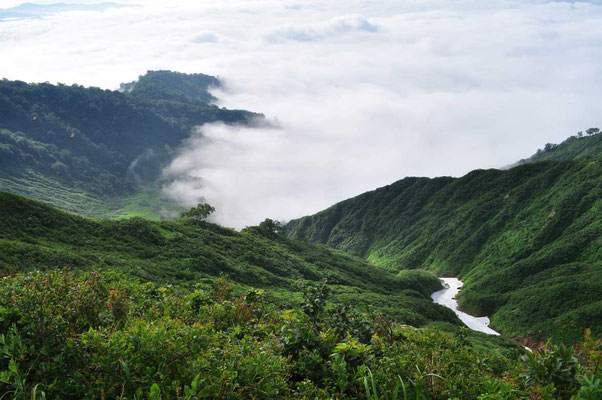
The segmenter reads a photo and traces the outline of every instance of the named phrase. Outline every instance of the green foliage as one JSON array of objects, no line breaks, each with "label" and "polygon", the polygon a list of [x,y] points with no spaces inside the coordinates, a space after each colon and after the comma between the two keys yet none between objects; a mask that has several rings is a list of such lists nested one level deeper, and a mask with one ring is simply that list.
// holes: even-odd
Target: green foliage
[{"label": "green foliage", "polygon": [[[521,378],[532,373],[531,361],[519,363],[520,348],[504,354],[496,347],[485,350],[476,347],[464,337],[444,332],[435,328],[414,328],[387,321],[372,313],[345,310],[307,314],[305,304],[312,299],[321,298],[327,290],[323,284],[314,287],[300,302],[301,306],[285,309],[269,300],[267,293],[254,289],[238,290],[222,277],[191,288],[145,282],[126,275],[111,273],[77,273],[62,270],[11,274],[0,276],[0,397],[7,399],[47,398],[52,399],[270,399],[274,398],[403,399],[527,399],[549,390],[557,390],[555,374],[538,374],[536,380]],[[599,385],[597,367],[602,356],[601,345],[590,336],[577,350],[565,348],[563,358],[571,361],[571,390],[580,399],[592,398]],[[556,350],[549,346],[535,353],[535,360],[554,358]],[[355,329],[357,321],[362,321],[366,334]]]},{"label": "green foliage", "polygon": [[542,348],[526,354],[522,357],[523,369],[521,376],[532,398],[543,398],[566,399],[598,398],[602,390],[600,383],[601,376],[600,363],[602,359],[602,341],[593,339],[591,331],[586,330],[584,341],[577,350],[561,345],[556,345],[549,342]]},{"label": "green foliage", "polygon": [[257,226],[250,226],[246,227],[241,231],[258,234],[269,238],[276,239],[284,233],[284,229],[282,223],[278,221],[273,220],[268,217]]},{"label": "green foliage", "polygon": [[282,225],[279,221],[275,221],[271,219],[267,218],[258,225],[257,230],[265,235],[279,235],[283,233],[283,229]]},{"label": "green foliage", "polygon": [[312,322],[316,323],[319,318],[324,311],[328,295],[330,290],[327,285],[327,281],[325,280],[316,285],[307,284],[303,282],[299,282],[298,286],[303,295],[303,301],[301,305],[301,310],[310,318]]},{"label": "green foliage", "polygon": [[567,398],[579,387],[578,373],[580,365],[572,349],[565,346],[554,346],[549,343],[543,351],[530,352],[523,356],[523,360],[525,363],[525,371],[521,376],[524,378],[528,386],[544,385],[552,385],[554,397]]},{"label": "green foliage", "polygon": [[581,384],[580,390],[574,398],[576,400],[596,400],[602,398],[602,380],[593,376],[587,376],[582,379]]},{"label": "green foliage", "polygon": [[317,214],[289,222],[284,228],[288,237],[327,245],[365,258],[383,269],[400,273],[402,280],[408,270],[425,269],[444,275],[460,276],[466,284],[458,298],[461,308],[474,315],[491,315],[493,328],[505,334],[540,341],[552,338],[569,344],[579,340],[586,328],[591,328],[595,335],[602,335],[602,240],[602,134],[571,139],[550,151],[550,157],[575,157],[579,161],[549,161],[525,164],[506,170],[476,170],[460,178],[408,178],[337,204]]},{"label": "green foliage", "polygon": [[198,222],[199,221],[203,221],[207,219],[211,213],[215,212],[215,208],[206,203],[201,203],[187,211],[180,214],[180,218],[186,220]]},{"label": "green foliage", "polygon": [[297,282],[315,282],[325,279],[331,284],[332,298],[335,303],[348,302],[351,307],[365,308],[369,305],[398,321],[420,326],[436,321],[459,323],[453,312],[430,301],[430,292],[440,288],[439,280],[431,274],[423,273],[419,279],[401,279],[393,274],[373,267],[361,259],[322,247],[250,230],[241,233],[203,221],[191,224],[188,220],[168,221],[151,221],[140,218],[133,218],[116,221],[94,221],[67,214],[18,196],[0,192],[0,264],[21,270],[62,268],[67,265],[76,270],[116,270],[155,282],[176,283],[191,288],[205,279],[212,279],[225,274],[239,287],[251,286],[275,289],[273,295],[281,303],[294,304],[301,295]]}]

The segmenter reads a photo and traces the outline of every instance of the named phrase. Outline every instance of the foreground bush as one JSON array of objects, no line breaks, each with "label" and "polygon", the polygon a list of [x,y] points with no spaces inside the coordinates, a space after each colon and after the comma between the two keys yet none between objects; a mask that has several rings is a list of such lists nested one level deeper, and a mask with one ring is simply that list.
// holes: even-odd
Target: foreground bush
[{"label": "foreground bush", "polygon": [[297,309],[282,310],[267,302],[262,291],[235,293],[225,280],[219,279],[212,285],[199,285],[193,291],[171,286],[161,287],[112,274],[76,274],[66,271],[53,271],[0,277],[0,399],[267,399],[280,398],[303,399],[554,399],[599,399],[602,388],[600,381],[601,344],[590,336],[576,349],[548,345],[543,349],[524,356],[517,352],[476,349],[466,335],[447,333],[435,328],[419,329],[392,323],[385,316],[360,313],[345,305],[329,306],[326,301],[329,292],[327,284],[300,287],[305,299]]}]

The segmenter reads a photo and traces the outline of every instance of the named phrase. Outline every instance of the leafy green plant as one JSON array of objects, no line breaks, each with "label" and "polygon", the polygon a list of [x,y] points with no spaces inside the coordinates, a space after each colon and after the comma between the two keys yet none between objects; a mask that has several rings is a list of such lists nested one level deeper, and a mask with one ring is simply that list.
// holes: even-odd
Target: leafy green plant
[{"label": "leafy green plant", "polygon": [[155,383],[153,383],[150,388],[149,394],[148,398],[150,399],[148,400],[161,400],[161,390],[159,385]]},{"label": "leafy green plant", "polygon": [[[57,270],[42,272],[14,273],[1,278],[0,290],[2,327],[0,334],[0,398],[13,400],[105,398],[146,400],[263,399],[327,398],[388,400],[461,399],[498,400],[575,398],[580,400],[596,398],[600,391],[599,362],[602,356],[601,342],[590,333],[586,333],[587,340],[575,348],[550,345],[516,367],[519,353],[482,340],[476,342],[469,332],[446,332],[436,327],[417,328],[382,319],[381,315],[336,307],[325,301],[319,312],[306,313],[302,307],[308,299],[321,297],[328,289],[316,287],[293,309],[272,302],[269,291],[233,288],[224,278],[190,288],[146,282],[121,274]],[[113,315],[118,301],[124,311]]]},{"label": "leafy green plant", "polygon": [[591,375],[583,377],[580,383],[581,385],[579,391],[575,397],[572,398],[575,400],[596,400],[602,398],[602,380],[595,376]]},{"label": "leafy green plant", "polygon": [[325,279],[316,285],[310,284],[300,281],[296,284],[303,295],[303,301],[301,304],[301,309],[311,320],[315,325],[324,311],[327,298],[330,293],[330,289],[327,284],[327,280]]},{"label": "leafy green plant", "polygon": [[532,386],[539,385],[552,387],[554,395],[561,398],[569,398],[576,391],[579,386],[579,381],[578,376],[580,365],[578,360],[575,356],[574,350],[570,347],[562,345],[552,345],[549,341],[543,349],[530,352],[522,357],[524,367],[524,371],[521,375],[525,381],[527,386]]},{"label": "leafy green plant", "polygon": [[187,211],[180,214],[180,219],[188,221],[197,222],[203,221],[207,219],[216,209],[210,205],[206,203],[201,203]]},{"label": "leafy green plant", "polygon": [[[363,381],[367,400],[411,400],[406,389],[406,386],[402,378],[399,375],[394,389],[389,398],[386,394],[379,396],[372,372],[370,369],[367,369],[368,375],[364,377]],[[421,393],[415,391],[414,395],[414,399],[417,400],[424,397]]]}]

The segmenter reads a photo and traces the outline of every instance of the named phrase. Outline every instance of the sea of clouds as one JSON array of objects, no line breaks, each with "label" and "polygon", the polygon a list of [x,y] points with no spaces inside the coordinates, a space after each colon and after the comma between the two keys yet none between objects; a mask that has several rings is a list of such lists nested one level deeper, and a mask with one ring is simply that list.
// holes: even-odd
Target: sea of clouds
[{"label": "sea of clouds", "polygon": [[238,228],[257,223],[267,217],[285,220],[317,211],[346,198],[408,176],[462,175],[475,168],[501,167],[528,156],[547,142],[558,142],[577,131],[602,123],[602,4],[597,1],[584,2],[485,0],[369,0],[251,1],[116,1],[131,7],[109,7],[94,11],[78,9],[29,19],[0,21],[0,76],[10,79],[72,83],[113,88],[153,68],[212,74],[221,77],[227,86],[216,93],[220,106],[263,112],[274,127],[231,127],[220,125],[203,126],[179,151],[165,173],[171,182],[164,192],[190,206],[204,200],[217,207],[216,221]]}]

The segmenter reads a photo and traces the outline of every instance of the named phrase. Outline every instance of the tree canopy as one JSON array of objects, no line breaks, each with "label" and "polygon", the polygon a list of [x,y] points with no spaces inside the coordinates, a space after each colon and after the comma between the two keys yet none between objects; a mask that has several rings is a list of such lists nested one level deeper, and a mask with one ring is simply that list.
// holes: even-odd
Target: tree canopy
[{"label": "tree canopy", "polygon": [[203,221],[207,219],[216,209],[210,205],[206,203],[201,203],[196,206],[197,207],[193,207],[189,210],[184,212],[179,216],[183,219],[186,219],[196,221]]}]

